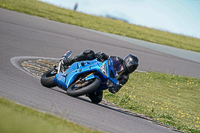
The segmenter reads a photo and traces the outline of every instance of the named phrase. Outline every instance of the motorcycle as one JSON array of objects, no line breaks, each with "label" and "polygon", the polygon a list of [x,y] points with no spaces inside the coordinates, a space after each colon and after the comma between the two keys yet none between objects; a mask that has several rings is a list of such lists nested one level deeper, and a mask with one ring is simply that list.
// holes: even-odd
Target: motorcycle
[{"label": "motorcycle", "polygon": [[54,66],[54,68],[44,73],[41,78],[41,83],[43,86],[51,88],[56,86],[66,91],[69,96],[77,97],[83,95],[89,96],[92,102],[98,104],[102,99],[102,95],[99,99],[98,95],[94,95],[100,93],[101,95],[103,94],[103,90],[114,87],[114,86],[119,85],[119,81],[115,78],[117,75],[114,70],[113,65],[113,60],[110,58],[103,62],[98,60],[98,59],[82,61],[73,63],[71,66],[68,66],[64,65],[63,60],[70,57],[72,55],[72,51],[69,51],[64,54],[63,58],[60,59],[58,66]]}]

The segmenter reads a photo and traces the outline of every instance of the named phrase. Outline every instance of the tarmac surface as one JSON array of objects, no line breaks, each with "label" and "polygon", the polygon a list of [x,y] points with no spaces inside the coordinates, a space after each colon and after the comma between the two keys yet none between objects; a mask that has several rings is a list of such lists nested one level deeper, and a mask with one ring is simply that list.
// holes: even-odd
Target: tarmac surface
[{"label": "tarmac surface", "polygon": [[102,51],[108,54],[123,57],[130,53],[134,54],[140,58],[140,65],[138,70],[147,71],[154,71],[158,72],[169,73],[186,76],[190,76],[200,78],[199,73],[200,63],[195,61],[168,54],[138,45],[139,42],[132,43],[114,38],[109,36],[76,26],[65,24],[11,11],[0,8],[0,51],[1,55],[0,62],[0,96],[10,99],[24,105],[43,111],[49,112],[57,115],[61,115],[65,118],[82,125],[89,127],[89,128],[118,133],[127,133],[134,132],[141,133],[145,132],[148,133],[175,132],[167,128],[160,126],[153,122],[116,110],[104,105],[98,104],[100,105],[93,104],[87,99],[82,97],[76,98],[68,96],[65,92],[61,91],[56,87],[51,89],[46,88],[41,85],[39,78],[26,73],[20,66],[24,59],[24,57],[29,58],[60,58],[65,52],[69,50],[73,51],[73,55],[76,55],[87,49],[93,49],[95,52]]},{"label": "tarmac surface", "polygon": [[97,33],[105,35],[110,37],[124,41],[137,45],[151,49],[162,52],[168,54],[176,56],[182,58],[186,59],[200,63],[200,53],[192,51],[181,49],[177,48],[164,45],[162,45],[158,44],[145,41],[132,38],[121,36],[113,34],[103,32],[92,30],[91,31],[97,32]]}]

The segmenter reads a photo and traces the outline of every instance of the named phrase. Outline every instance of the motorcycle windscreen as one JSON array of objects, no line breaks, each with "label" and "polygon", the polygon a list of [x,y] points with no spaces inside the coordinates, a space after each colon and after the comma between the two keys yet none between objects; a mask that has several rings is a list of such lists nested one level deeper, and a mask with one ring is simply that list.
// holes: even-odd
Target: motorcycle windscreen
[{"label": "motorcycle windscreen", "polygon": [[111,58],[113,62],[113,69],[116,75],[116,76],[120,76],[121,74],[122,72],[123,74],[124,69],[123,64],[118,60],[114,58]]}]

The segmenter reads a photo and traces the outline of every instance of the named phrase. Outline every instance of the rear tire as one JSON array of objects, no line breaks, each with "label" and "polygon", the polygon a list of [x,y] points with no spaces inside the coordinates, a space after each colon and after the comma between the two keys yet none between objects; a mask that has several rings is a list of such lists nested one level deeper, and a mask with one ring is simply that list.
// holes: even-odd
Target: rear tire
[{"label": "rear tire", "polygon": [[46,72],[42,75],[41,80],[40,80],[42,85],[49,88],[54,87],[56,86],[54,82],[54,79],[57,73],[56,72],[54,69],[52,69]]},{"label": "rear tire", "polygon": [[67,90],[67,94],[74,97],[80,96],[86,94],[88,94],[92,92],[98,88],[101,84],[101,81],[97,78],[93,79],[92,79],[88,81],[86,81],[88,82],[83,84],[87,84],[82,86],[79,85],[80,83],[79,84],[75,83],[70,86]]}]

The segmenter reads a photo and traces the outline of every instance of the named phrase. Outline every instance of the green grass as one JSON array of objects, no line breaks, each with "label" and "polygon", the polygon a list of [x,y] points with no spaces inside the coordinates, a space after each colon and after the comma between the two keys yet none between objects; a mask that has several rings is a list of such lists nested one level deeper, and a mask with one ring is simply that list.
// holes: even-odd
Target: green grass
[{"label": "green grass", "polygon": [[28,14],[46,18],[47,19],[58,21],[87,28],[101,31],[116,34],[133,38],[135,38],[152,42],[184,49],[193,51],[200,52],[200,39],[174,34],[167,32],[161,31],[154,29],[149,28],[131,24],[121,21],[100,17],[89,15],[74,11],[61,8],[51,5],[35,0],[0,0],[0,7]]},{"label": "green grass", "polygon": [[[115,95],[108,92],[108,91],[104,93],[104,98],[118,105],[118,106],[126,108],[139,113],[146,114],[159,121],[176,127],[180,130],[190,132],[200,132],[200,112],[199,114],[200,106],[200,79],[170,75],[149,72],[147,73],[135,73],[130,75],[130,79],[126,85]],[[130,37],[175,47],[193,51],[200,52],[200,39],[179,35],[131,24],[121,21],[113,20],[108,18],[98,17],[68,10],[54,6],[35,0],[0,0],[0,7],[45,18],[48,19],[62,22],[92,29],[101,31]],[[50,132],[59,132],[68,130],[65,126],[66,121],[60,119],[48,114],[41,114],[29,109],[28,113],[24,112],[24,107],[10,103],[2,104],[7,100],[1,99],[0,106],[1,106],[0,111],[0,132],[31,132],[32,126],[33,124],[34,128],[33,132],[42,131],[44,130]],[[74,127],[73,124],[68,127]],[[39,122],[41,124],[34,125]],[[55,122],[54,118],[57,119]],[[32,111],[35,113],[30,113]],[[45,125],[43,129],[43,125]]]},{"label": "green grass", "polygon": [[[178,76],[166,74],[156,73],[152,72],[142,73],[134,72],[136,73],[131,74],[128,82],[119,92],[115,94],[105,91],[104,98],[109,101],[114,103],[119,106],[130,110],[138,113],[145,114],[158,121],[169,125],[173,126],[182,131],[195,133],[200,132],[200,112],[199,114],[200,106],[200,79],[195,78]],[[13,133],[21,132],[19,133],[28,132],[41,132],[46,131],[50,133],[53,132],[85,132],[97,132],[83,127],[60,118],[46,113],[42,113],[30,108],[19,105],[13,102],[11,102],[3,98],[0,98],[0,132],[15,132]]]},{"label": "green grass", "polygon": [[40,112],[35,110],[15,103],[6,99],[0,97],[0,133],[43,133],[41,132],[50,133],[96,133],[100,133],[99,131],[93,130],[65,120],[50,114]]},{"label": "green grass", "polygon": [[145,73],[140,73],[134,72],[136,73],[130,75],[130,78],[128,82],[118,93],[114,94],[109,93],[108,91],[104,93],[104,98],[111,102],[112,102],[119,106],[133,111],[138,113],[145,114],[159,121],[168,125],[174,126],[180,130],[190,132],[200,132],[200,79],[163,74],[151,72]]}]

